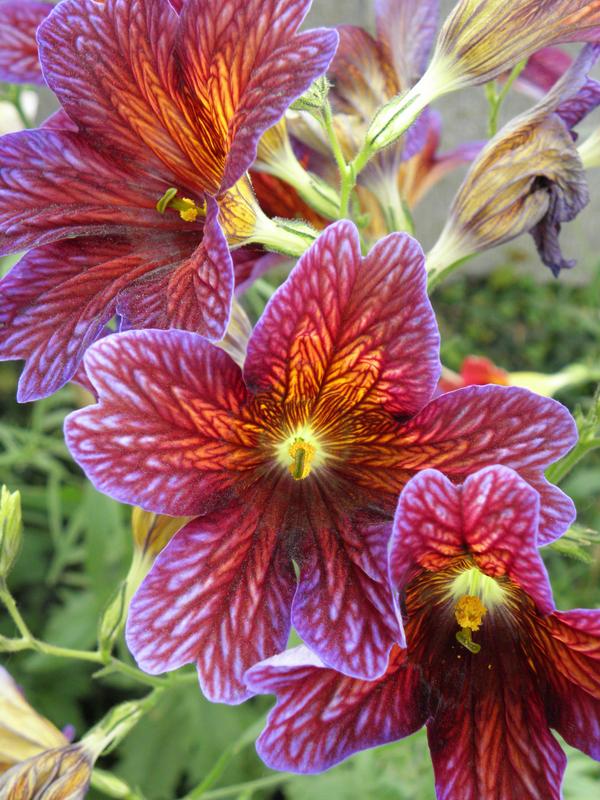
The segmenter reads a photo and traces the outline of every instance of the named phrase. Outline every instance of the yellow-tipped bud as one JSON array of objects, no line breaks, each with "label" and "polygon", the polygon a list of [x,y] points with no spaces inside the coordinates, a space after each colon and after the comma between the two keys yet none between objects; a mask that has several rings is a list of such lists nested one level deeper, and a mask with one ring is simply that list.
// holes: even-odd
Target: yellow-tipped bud
[{"label": "yellow-tipped bud", "polygon": [[5,578],[11,570],[20,549],[22,538],[22,522],[20,493],[17,491],[12,493],[3,485],[0,492],[0,579]]}]

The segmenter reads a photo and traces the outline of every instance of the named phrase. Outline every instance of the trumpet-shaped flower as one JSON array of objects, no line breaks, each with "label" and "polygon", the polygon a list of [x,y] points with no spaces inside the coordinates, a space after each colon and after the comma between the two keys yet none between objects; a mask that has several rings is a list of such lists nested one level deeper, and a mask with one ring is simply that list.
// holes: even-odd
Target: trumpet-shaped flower
[{"label": "trumpet-shaped flower", "polygon": [[63,0],[39,29],[40,54],[46,80],[62,103],[62,113],[43,129],[5,136],[0,141],[0,208],[1,254],[33,247],[0,285],[2,299],[0,357],[27,359],[19,391],[20,400],[34,399],[56,390],[74,374],[87,346],[107,332],[106,326],[117,312],[124,327],[179,327],[219,339],[227,326],[235,275],[228,246],[248,242],[267,219],[256,203],[245,174],[255,157],[258,139],[327,66],[335,50],[337,33],[323,30],[296,33],[311,0],[227,0],[218,4],[207,0],[187,0],[178,14],[169,0]]},{"label": "trumpet-shaped flower", "polygon": [[428,270],[435,281],[447,267],[468,256],[508,241],[524,232],[531,232],[543,261],[557,276],[561,269],[574,267],[575,262],[564,258],[559,247],[559,235],[562,223],[572,220],[587,203],[589,198],[584,169],[573,140],[572,128],[588,113],[600,103],[600,84],[586,76],[598,57],[600,47],[590,45],[544,99],[533,108],[508,124],[486,146],[472,164],[451,206],[448,222],[428,258]]},{"label": "trumpet-shaped flower", "polygon": [[600,611],[555,611],[547,574],[537,549],[539,497],[514,471],[497,465],[475,473],[459,487],[435,470],[427,470],[409,481],[399,501],[390,548],[390,574],[401,603],[406,629],[407,649],[394,648],[386,674],[373,682],[360,681],[335,672],[303,646],[256,665],[246,677],[253,691],[277,694],[278,702],[256,747],[271,768],[307,772],[321,771],[361,749],[401,739],[426,725],[439,800],[558,800],[566,758],[549,729],[556,729],[569,744],[600,760]]},{"label": "trumpet-shaped flower", "polygon": [[196,517],[162,551],[131,604],[127,641],[142,669],[154,674],[196,661],[203,689],[210,698],[236,703],[249,696],[242,679],[246,668],[285,647],[291,621],[302,638],[333,668],[369,679],[384,672],[391,646],[402,636],[386,583],[386,549],[398,494],[410,476],[428,467],[438,467],[455,480],[498,460],[518,470],[544,494],[543,541],[559,536],[574,517],[572,502],[542,477],[545,467],[572,446],[577,436],[572,418],[560,404],[511,387],[472,387],[431,400],[439,377],[438,332],[426,292],[422,250],[410,236],[395,233],[381,241],[363,259],[357,229],[347,221],[331,225],[303,257],[269,303],[250,340],[242,372],[228,354],[198,336],[177,331],[137,331],[109,337],[91,347],[84,362],[100,402],[71,415],[66,422],[66,439],[73,455],[97,487],[116,498],[164,515]]},{"label": "trumpet-shaped flower", "polygon": [[43,84],[44,82],[38,56],[38,49],[36,39],[36,32],[39,26],[54,7],[52,4],[30,0],[4,0],[0,5],[0,81],[11,83],[26,83]]}]

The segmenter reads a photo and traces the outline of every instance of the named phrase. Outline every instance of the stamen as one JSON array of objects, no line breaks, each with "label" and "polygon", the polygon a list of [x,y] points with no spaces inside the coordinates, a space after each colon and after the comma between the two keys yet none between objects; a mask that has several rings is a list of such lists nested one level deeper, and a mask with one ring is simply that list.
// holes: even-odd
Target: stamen
[{"label": "stamen", "polygon": [[478,631],[488,610],[476,595],[463,595],[456,604],[454,613],[457,621],[461,629],[456,635],[457,641],[472,653],[478,653],[482,646],[472,641],[472,632]]},{"label": "stamen", "polygon": [[177,189],[170,186],[156,204],[156,208],[159,213],[164,214],[169,208],[178,211],[181,219],[187,222],[195,222],[200,215],[205,215],[206,205],[198,206],[191,198],[177,198]]},{"label": "stamen", "polygon": [[316,452],[316,448],[312,445],[301,438],[297,437],[292,443],[289,448],[289,455],[293,462],[289,466],[289,470],[292,476],[296,480],[301,480],[306,478],[310,474],[312,462]]}]

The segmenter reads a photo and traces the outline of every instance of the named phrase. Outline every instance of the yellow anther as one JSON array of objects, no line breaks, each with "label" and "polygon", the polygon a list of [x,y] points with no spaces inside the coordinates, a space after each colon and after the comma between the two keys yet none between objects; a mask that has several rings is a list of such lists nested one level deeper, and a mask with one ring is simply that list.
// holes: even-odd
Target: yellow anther
[{"label": "yellow anther", "polygon": [[293,462],[289,466],[289,470],[292,476],[296,480],[301,480],[306,478],[310,474],[312,462],[316,452],[316,448],[311,444],[300,438],[296,438],[289,447],[289,455]]},{"label": "yellow anther", "polygon": [[478,653],[482,646],[472,641],[472,632],[479,630],[487,610],[481,601],[480,598],[474,595],[463,595],[456,604],[454,613],[457,621],[461,629],[456,635],[457,641],[472,653]]},{"label": "yellow anther", "polygon": [[178,208],[181,219],[187,222],[194,222],[197,220],[200,210],[192,200],[188,198],[182,198],[180,202],[182,207]]},{"label": "yellow anther", "polygon": [[458,623],[462,628],[467,628],[473,631],[477,631],[480,627],[484,617],[488,609],[484,606],[479,597],[472,595],[464,595],[458,601],[455,608],[455,616]]}]

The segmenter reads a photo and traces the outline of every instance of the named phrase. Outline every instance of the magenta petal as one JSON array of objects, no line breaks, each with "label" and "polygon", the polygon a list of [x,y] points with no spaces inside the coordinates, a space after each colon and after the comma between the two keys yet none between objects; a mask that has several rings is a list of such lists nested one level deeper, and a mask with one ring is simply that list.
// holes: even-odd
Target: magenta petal
[{"label": "magenta petal", "polygon": [[417,670],[407,665],[403,651],[397,649],[385,675],[374,681],[364,681],[344,676],[328,668],[307,648],[301,646],[276,656],[252,668],[245,677],[250,690],[259,693],[276,693],[277,705],[269,714],[266,727],[257,742],[258,753],[268,766],[274,769],[305,773],[321,772],[360,750],[400,739],[418,730],[426,720],[424,694]]},{"label": "magenta petal", "polygon": [[99,395],[99,403],[68,415],[65,425],[66,440],[72,454],[98,489],[121,501],[139,505],[149,510],[174,516],[193,516],[207,509],[252,471],[257,460],[255,444],[241,417],[241,409],[248,400],[240,369],[226,353],[195,334],[178,331],[155,331],[131,331],[106,338],[88,350],[85,357],[86,370]]},{"label": "magenta petal", "polygon": [[248,667],[284,648],[289,632],[289,611],[296,580],[291,564],[277,545],[278,521],[256,503],[235,505],[193,521],[177,534],[160,555],[132,601],[127,628],[127,642],[140,667],[151,675],[172,670],[196,660],[202,691],[213,702],[240,703],[252,694],[245,685],[243,677]]},{"label": "magenta petal", "polygon": [[124,328],[175,328],[196,332],[212,340],[221,339],[227,327],[230,313],[234,284],[232,257],[226,240],[218,221],[218,206],[212,198],[208,198],[206,221],[204,225],[202,242],[189,258],[180,259],[176,264],[168,264],[160,270],[149,272],[119,294],[117,309],[124,319]]},{"label": "magenta petal", "polygon": [[541,493],[539,545],[546,544],[562,535],[575,516],[574,504],[558,487],[550,486],[543,477],[544,470],[569,450],[577,440],[577,430],[573,419],[565,407],[553,400],[541,397],[525,389],[489,385],[469,387],[445,394],[432,401],[404,427],[399,445],[403,452],[403,466],[408,469],[435,468],[441,470],[454,481],[459,481],[478,469],[495,464],[502,464],[514,469]]},{"label": "magenta petal", "polygon": [[0,81],[8,83],[30,83],[43,85],[44,81],[39,63],[36,33],[39,26],[53,8],[53,4],[29,0],[6,0],[0,3]]},{"label": "magenta petal", "polygon": [[525,672],[521,675],[506,673],[495,660],[484,688],[480,681],[476,690],[467,680],[464,688],[455,686],[455,702],[446,704],[436,712],[428,723],[428,736],[436,783],[437,800],[518,800],[561,800],[560,787],[567,759],[549,730],[544,708],[537,689]]},{"label": "magenta petal", "polygon": [[439,15],[439,0],[376,0],[375,4],[377,31],[378,39],[382,46],[388,61],[394,67],[403,90],[410,88],[421,76],[425,70],[431,49],[436,35]]},{"label": "magenta petal", "polygon": [[423,569],[443,568],[445,561],[469,553],[484,572],[492,576],[507,575],[535,600],[541,613],[547,614],[555,610],[547,572],[537,550],[537,538],[539,511],[539,497],[536,491],[512,469],[500,466],[493,466],[481,470],[468,477],[463,486],[456,486],[441,473],[434,470],[425,470],[410,480],[400,496],[389,550],[390,576],[393,586],[401,592],[416,573]]},{"label": "magenta petal", "polygon": [[186,224],[175,215],[160,215],[154,206],[165,190],[165,183],[141,170],[134,177],[124,164],[99,153],[90,146],[82,136],[65,130],[42,129],[9,134],[0,139],[0,223],[3,234],[0,255],[45,244],[73,235],[106,235],[110,227],[117,236],[131,226],[137,229],[147,227],[153,232],[160,230],[182,230]]},{"label": "magenta petal", "polygon": [[[356,405],[384,407],[392,413],[414,413],[432,396],[439,373],[439,337],[432,309],[426,293],[422,251],[416,241],[405,234],[393,234],[378,242],[364,259],[361,255],[358,233],[352,222],[342,221],[331,225],[302,257],[286,281],[271,299],[250,340],[244,371],[247,383],[256,391],[272,390],[282,401],[289,395],[290,385],[301,386],[303,401],[313,403],[336,395],[335,404],[348,410]],[[339,389],[341,374],[349,391]]]},{"label": "magenta petal", "polygon": [[[299,585],[292,607],[292,622],[299,635],[323,660],[327,665],[347,675],[368,680],[382,675],[386,669],[390,650],[395,643],[404,641],[401,626],[393,605],[392,594],[383,574],[378,582],[360,567],[360,548],[364,549],[360,531],[351,531],[351,523],[346,519],[336,525],[333,521],[327,526],[327,518],[324,513],[323,524],[314,523],[312,531],[306,533],[307,538],[299,564],[300,570]],[[349,541],[352,534],[355,542]]]}]

